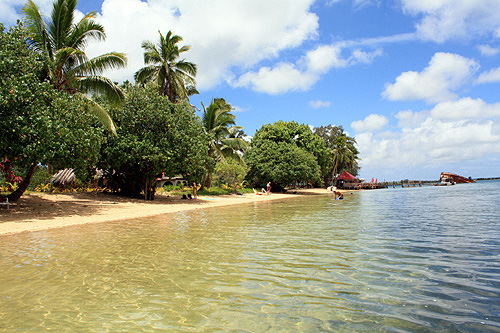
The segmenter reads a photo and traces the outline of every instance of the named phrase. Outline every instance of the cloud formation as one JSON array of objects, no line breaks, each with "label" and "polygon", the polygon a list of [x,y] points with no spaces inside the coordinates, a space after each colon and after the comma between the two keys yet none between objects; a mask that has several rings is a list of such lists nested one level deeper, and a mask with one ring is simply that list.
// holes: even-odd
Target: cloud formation
[{"label": "cloud formation", "polygon": [[363,120],[355,121],[351,123],[351,127],[357,132],[363,132],[367,131],[374,132],[380,131],[389,121],[385,116],[376,114],[371,114]]},{"label": "cloud formation", "polygon": [[312,108],[317,108],[328,107],[332,104],[331,103],[330,101],[314,100],[315,101],[310,101],[309,104]]},{"label": "cloud formation", "polygon": [[489,45],[479,45],[478,48],[482,55],[487,56],[493,56],[497,55],[500,51],[500,49],[496,47],[493,47]]},{"label": "cloud formation", "polygon": [[396,78],[396,82],[392,84],[387,84],[382,96],[389,100],[395,101],[410,100],[423,100],[429,103],[433,103],[457,99],[457,95],[453,91],[458,89],[471,80],[473,75],[478,70],[479,65],[475,60],[466,58],[456,54],[438,52],[431,59],[428,66],[421,72],[409,71],[403,73]]},{"label": "cloud formation", "polygon": [[[127,53],[130,59],[128,69],[120,71],[114,71],[107,74],[114,80],[119,81],[131,78],[134,72],[143,66],[143,53],[140,45],[145,40],[158,41],[160,30],[164,35],[170,30],[184,38],[182,45],[191,45],[192,49],[186,55],[188,61],[198,64],[197,87],[201,90],[207,90],[225,81],[234,82],[234,71],[254,66],[264,60],[274,59],[280,52],[297,47],[305,41],[316,36],[319,25],[317,15],[309,11],[313,0],[296,0],[292,7],[287,0],[266,1],[262,0],[253,1],[243,0],[210,0],[199,2],[176,0],[159,0],[144,2],[137,0],[104,0],[99,19],[106,29],[107,39],[104,43],[90,45],[87,52],[91,55],[103,54],[103,50],[114,50]],[[260,78],[267,71],[263,69]],[[273,77],[279,79],[279,74]]]},{"label": "cloud formation", "polygon": [[256,91],[271,94],[279,94],[291,91],[303,91],[307,90],[318,80],[318,76],[315,73],[303,72],[297,69],[295,65],[288,63],[280,63],[273,68],[267,67],[262,67],[256,72],[249,72],[241,76],[234,85],[236,87],[243,87],[250,88]]},{"label": "cloud formation", "polygon": [[382,132],[378,133],[367,126],[350,126],[357,131],[355,135],[360,152],[362,168],[374,169],[389,165],[395,168],[428,167],[473,160],[493,154],[500,154],[500,133],[498,123],[500,116],[500,103],[489,104],[480,99],[463,98],[457,101],[439,103],[429,111],[414,112],[409,110],[399,112],[395,117],[398,121],[397,130]]},{"label": "cloud formation", "polygon": [[416,31],[421,39],[440,43],[452,39],[462,38],[469,39],[475,36],[486,35],[499,37],[500,25],[500,12],[498,9],[500,5],[499,0],[401,0],[404,12],[422,18],[416,26]]},{"label": "cloud formation", "polygon": [[500,67],[498,67],[485,72],[481,73],[478,78],[476,82],[476,83],[480,84],[485,83],[500,82]]}]

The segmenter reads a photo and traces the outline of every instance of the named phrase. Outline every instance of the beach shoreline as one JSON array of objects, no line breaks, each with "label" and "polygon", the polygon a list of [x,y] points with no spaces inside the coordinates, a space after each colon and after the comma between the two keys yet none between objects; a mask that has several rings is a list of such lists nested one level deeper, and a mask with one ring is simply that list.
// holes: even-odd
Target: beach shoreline
[{"label": "beach shoreline", "polygon": [[183,200],[178,196],[169,196],[158,194],[154,201],[127,198],[109,194],[99,193],[70,193],[58,194],[30,193],[24,196],[11,206],[10,210],[0,209],[0,235],[30,232],[83,224],[113,222],[138,218],[143,218],[172,213],[191,211],[201,209],[267,201],[284,200],[309,195],[329,195],[334,193],[323,188],[307,189],[292,190],[285,194],[273,193],[269,196],[265,195],[246,194],[241,195],[202,196],[194,200]]}]

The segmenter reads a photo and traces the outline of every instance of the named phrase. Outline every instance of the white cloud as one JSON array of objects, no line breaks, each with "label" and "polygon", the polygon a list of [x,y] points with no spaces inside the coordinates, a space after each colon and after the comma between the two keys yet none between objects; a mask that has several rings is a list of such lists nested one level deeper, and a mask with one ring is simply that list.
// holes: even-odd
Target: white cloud
[{"label": "white cloud", "polygon": [[317,108],[328,107],[332,104],[331,103],[330,101],[314,100],[315,101],[310,101],[309,104],[312,108]]},{"label": "white cloud", "polygon": [[237,87],[247,87],[259,92],[264,92],[270,94],[279,94],[291,91],[304,91],[310,89],[313,84],[318,80],[318,76],[314,74],[298,70],[293,64],[285,63],[279,63],[275,68],[264,67],[260,68],[258,72],[249,72],[241,76],[234,85]]},{"label": "white cloud", "polygon": [[417,127],[429,116],[429,112],[427,111],[414,112],[411,110],[405,110],[407,111],[402,111],[398,112],[395,116],[398,120],[398,127],[403,128],[413,128]]},{"label": "white cloud", "polygon": [[343,43],[340,44],[322,45],[313,50],[307,52],[305,56],[298,60],[296,64],[288,63],[278,63],[274,68],[266,67],[260,68],[257,72],[251,71],[244,74],[232,83],[235,87],[246,87],[261,92],[266,92],[270,94],[280,94],[292,91],[304,91],[309,89],[320,79],[320,75],[327,73],[333,68],[343,68],[354,65],[358,63],[370,63],[374,58],[379,56],[383,53],[380,48],[370,52],[363,51],[359,49],[354,50],[350,56],[346,58],[342,57],[342,52],[347,52]]},{"label": "white cloud", "polygon": [[417,32],[421,39],[439,42],[443,42],[450,39],[459,38],[469,38],[480,35],[497,34],[500,29],[500,4],[499,0],[401,0],[405,12],[409,13],[422,18],[419,24],[416,26]]},{"label": "white cloud", "polygon": [[406,169],[414,167],[424,168],[466,161],[470,161],[487,156],[500,153],[500,133],[499,129],[500,113],[500,103],[490,104],[478,99],[464,98],[455,102],[446,102],[438,104],[430,111],[414,112],[410,110],[400,112],[395,116],[399,121],[400,130],[389,133],[383,132],[378,134],[371,131],[364,132],[355,136],[360,151],[361,167],[367,170],[381,168],[389,164],[392,169]]},{"label": "white cloud", "polygon": [[249,108],[245,108],[238,106],[234,105],[230,105],[232,106],[232,113],[239,113],[246,112],[250,109]]},{"label": "white cloud", "polygon": [[20,6],[24,5],[24,1],[20,0],[4,0],[0,2],[0,22],[2,22],[5,24],[14,24],[17,20],[21,18],[21,17],[14,6]]},{"label": "white cloud", "polygon": [[385,116],[376,114],[371,114],[368,116],[363,120],[355,121],[351,123],[351,127],[357,132],[363,132],[367,131],[374,132],[381,130],[388,123],[388,119]]},{"label": "white cloud", "polygon": [[337,45],[325,45],[317,47],[316,49],[308,51],[303,61],[306,68],[313,72],[321,74],[328,72],[332,68],[339,68],[347,66],[348,61],[341,56],[342,48]]},{"label": "white cloud", "polygon": [[480,99],[473,99],[466,97],[468,98],[463,98],[457,101],[439,103],[429,112],[432,118],[444,121],[454,121],[470,119],[485,119],[495,117],[500,117],[500,103],[488,104]]},{"label": "white cloud", "polygon": [[402,73],[396,80],[395,84],[386,84],[386,88],[382,95],[389,100],[424,100],[429,103],[432,103],[456,99],[457,97],[452,91],[458,89],[468,82],[479,66],[475,60],[466,58],[456,54],[444,53],[439,52],[434,55],[426,68],[421,72],[410,71]]},{"label": "white cloud", "polygon": [[483,83],[500,82],[500,66],[496,68],[492,69],[489,71],[481,73],[478,78],[476,82],[476,83],[480,84]]},{"label": "white cloud", "polygon": [[232,70],[236,68],[248,68],[257,64],[263,60],[275,58],[281,51],[299,46],[306,40],[316,36],[318,28],[318,17],[309,10],[313,0],[297,0],[291,4],[286,0],[269,1],[265,0],[210,0],[199,2],[176,0],[160,0],[145,2],[138,0],[104,0],[99,20],[105,27],[108,39],[103,43],[89,45],[88,54],[93,56],[112,50],[124,52],[129,56],[129,65],[126,70],[109,72],[108,76],[114,80],[132,79],[133,73],[143,66],[143,51],[140,46],[144,40],[159,40],[158,30],[165,34],[170,30],[184,38],[180,45],[191,45],[192,49],[184,54],[187,60],[198,64],[197,86],[201,90],[209,89],[233,77]]},{"label": "white cloud", "polygon": [[497,48],[487,45],[479,45],[478,48],[482,55],[487,56],[494,56],[500,52],[500,50],[497,46]]},{"label": "white cloud", "polygon": [[354,50],[352,54],[351,61],[353,63],[359,63],[368,64],[372,63],[373,59],[383,54],[383,50],[379,47],[378,49],[371,52],[366,52],[359,49]]}]

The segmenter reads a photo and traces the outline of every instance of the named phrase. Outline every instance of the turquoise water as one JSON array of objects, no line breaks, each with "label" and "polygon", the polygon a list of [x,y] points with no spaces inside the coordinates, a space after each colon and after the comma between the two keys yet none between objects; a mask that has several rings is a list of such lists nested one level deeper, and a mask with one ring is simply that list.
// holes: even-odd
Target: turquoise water
[{"label": "turquoise water", "polygon": [[0,330],[32,330],[49,328],[58,331],[265,331],[298,332],[339,331],[426,331],[499,332],[500,325],[500,182],[481,182],[447,187],[429,187],[364,191],[346,195],[344,201],[335,201],[331,195],[308,197],[276,202],[267,202],[161,216],[153,219],[88,225],[0,237]]}]

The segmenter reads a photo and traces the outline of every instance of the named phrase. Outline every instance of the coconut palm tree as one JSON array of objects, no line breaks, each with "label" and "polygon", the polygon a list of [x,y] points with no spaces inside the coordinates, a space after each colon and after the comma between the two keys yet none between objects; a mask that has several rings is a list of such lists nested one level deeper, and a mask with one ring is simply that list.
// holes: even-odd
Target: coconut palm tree
[{"label": "coconut palm tree", "polygon": [[[232,107],[222,98],[214,98],[211,102],[207,109],[202,103],[203,109],[202,124],[206,131],[210,135],[209,148],[209,157],[217,163],[223,159],[230,158],[240,162],[243,161],[241,153],[248,147],[242,136],[243,134],[242,127],[235,126],[235,116],[231,113]],[[212,168],[211,162],[207,160],[206,165],[206,175],[201,187],[210,187]]]},{"label": "coconut palm tree", "polygon": [[350,168],[355,168],[357,165],[357,161],[359,152],[355,146],[356,141],[342,132],[342,133],[337,136],[334,147],[332,150],[334,166],[332,178],[334,180],[334,184],[337,177],[337,170],[342,170]]},{"label": "coconut palm tree", "polygon": [[95,12],[88,13],[76,23],[74,17],[77,0],[56,0],[53,4],[53,10],[50,18],[46,23],[40,13],[39,9],[32,0],[28,0],[23,9],[25,16],[24,21],[29,34],[28,43],[39,55],[44,64],[44,72],[42,80],[48,80],[57,90],[81,97],[88,101],[89,108],[109,130],[115,133],[115,127],[108,113],[98,104],[90,98],[88,94],[100,94],[113,103],[118,103],[123,99],[124,95],[121,89],[109,79],[101,75],[105,70],[125,67],[128,61],[124,53],[112,52],[89,59],[84,52],[84,48],[90,40],[105,40],[105,34],[103,26],[94,22]]},{"label": "coconut palm tree", "polygon": [[144,51],[144,61],[146,66],[137,71],[134,77],[137,83],[144,84],[148,82],[156,81],[160,94],[167,96],[170,101],[174,103],[188,99],[188,96],[198,93],[195,87],[195,78],[197,71],[197,67],[194,63],[188,62],[184,59],[178,60],[180,54],[189,50],[191,46],[183,46],[179,48],[178,44],[183,38],[169,31],[165,37],[159,31],[160,39],[157,45],[150,41],[145,41],[141,44]]}]

